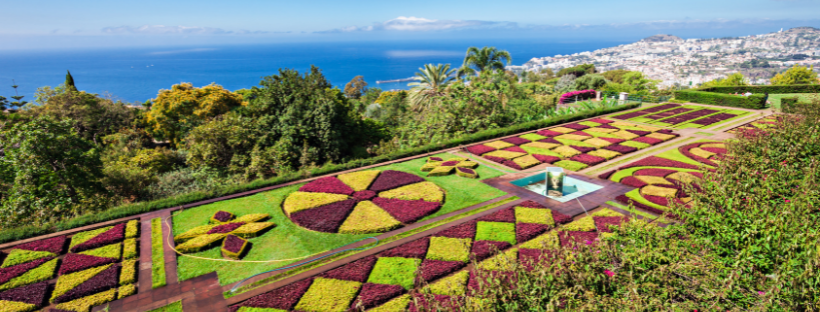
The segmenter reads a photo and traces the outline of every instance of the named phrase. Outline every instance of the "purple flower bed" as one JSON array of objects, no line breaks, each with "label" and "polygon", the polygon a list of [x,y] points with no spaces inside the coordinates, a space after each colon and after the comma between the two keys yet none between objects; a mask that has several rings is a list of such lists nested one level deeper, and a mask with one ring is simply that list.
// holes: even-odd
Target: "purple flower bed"
[{"label": "purple flower bed", "polygon": [[569,147],[571,147],[583,153],[586,153],[595,150],[595,148],[589,147],[575,146],[573,145]]},{"label": "purple flower bed", "polygon": [[16,288],[0,293],[0,300],[22,302],[34,305],[37,308],[41,307],[45,301],[48,285],[47,281]]},{"label": "purple flower bed", "polygon": [[687,169],[698,169],[698,166],[693,165],[673,160],[662,158],[655,156],[650,156],[634,163],[619,167],[620,170],[624,169],[643,166],[650,166],[667,167]]},{"label": "purple flower bed", "polygon": [[647,169],[641,169],[635,172],[634,173],[633,175],[637,176],[641,175],[643,176],[647,176],[666,177],[666,176],[671,174],[677,172],[676,170],[665,169],[655,168],[651,168]]},{"label": "purple flower bed", "polygon": [[291,215],[291,220],[301,226],[312,230],[329,233],[336,233],[339,227],[344,221],[353,209],[357,202],[354,198],[348,200],[342,201],[311,209],[296,212]]},{"label": "purple flower bed", "polygon": [[469,174],[476,174],[476,173],[473,169],[460,167],[457,167],[456,169],[461,172]]},{"label": "purple flower bed", "polygon": [[68,253],[63,259],[59,270],[58,275],[63,275],[84,270],[90,268],[107,264],[118,262],[120,259],[93,256],[80,254]]},{"label": "purple flower bed", "polygon": [[517,145],[526,144],[524,143],[529,143],[532,141],[518,137],[509,137],[511,138],[507,138],[500,140],[511,144]]},{"label": "purple flower bed", "polygon": [[389,170],[385,170],[379,174],[369,189],[376,192],[380,192],[406,185],[425,181],[424,179],[416,175],[399,171]]},{"label": "purple flower bed", "polygon": [[708,115],[715,113],[719,111],[708,109],[700,110],[669,118],[659,121],[661,122],[671,124],[677,124],[685,122]]},{"label": "purple flower bed", "polygon": [[439,260],[425,259],[421,264],[420,269],[420,278],[424,281],[430,282],[439,278],[445,276],[462,268],[466,266],[466,263],[459,261],[443,261]]},{"label": "purple flower bed", "polygon": [[540,142],[545,143],[562,144],[564,144],[553,138],[545,138],[547,139],[542,139],[537,142]]},{"label": "purple flower bed", "polygon": [[14,249],[21,249],[35,251],[46,251],[51,252],[55,254],[61,254],[65,245],[66,239],[64,235],[51,238],[40,240],[19,245],[15,246]]},{"label": "purple flower bed", "polygon": [[8,267],[4,268],[0,268],[0,285],[4,284],[13,278],[21,275],[28,271],[37,267],[48,261],[53,259],[53,257],[48,257],[29,262]]},{"label": "purple flower bed", "polygon": [[683,108],[679,108],[675,109],[659,113],[647,116],[644,117],[650,119],[654,120],[657,120],[665,118],[687,112],[691,111],[693,109]]},{"label": "purple flower bed", "polygon": [[726,154],[727,152],[727,150],[722,148],[708,147],[701,147],[701,149],[714,153],[719,154]]},{"label": "purple flower bed", "polygon": [[506,208],[498,211],[489,215],[481,217],[477,219],[478,221],[501,222],[505,222],[512,223],[516,222],[514,209],[512,207]]},{"label": "purple flower bed", "polygon": [[233,235],[228,235],[225,240],[223,245],[224,249],[230,252],[235,253],[239,253],[241,252],[243,247],[247,241],[237,236]]},{"label": "purple flower bed", "polygon": [[355,192],[352,189],[336,177],[324,177],[326,178],[321,178],[308,183],[301,187],[298,191],[305,192],[316,192],[325,193],[342,194],[350,196]]},{"label": "purple flower bed", "polygon": [[448,228],[437,233],[433,234],[433,236],[445,237],[456,238],[467,238],[474,239],[476,232],[476,221],[474,220],[459,225]]},{"label": "purple flower bed", "polygon": [[604,158],[595,156],[587,154],[579,154],[581,155],[576,155],[570,158],[570,160],[571,160],[583,163],[588,165],[589,166],[593,166],[604,162],[607,160]]},{"label": "purple flower bed", "polygon": [[612,144],[614,145],[607,146],[603,148],[605,149],[621,153],[621,154],[625,154],[637,151],[637,148],[633,147],[616,144]]},{"label": "purple flower bed", "polygon": [[578,131],[570,133],[571,134],[582,136],[588,137],[592,137],[593,136],[583,131]]},{"label": "purple flower bed", "polygon": [[606,180],[607,178],[608,180],[610,176],[618,170],[611,170],[606,172],[605,172],[599,175],[598,178]]},{"label": "purple flower bed", "polygon": [[428,157],[429,161],[443,161],[443,158],[439,157],[429,157],[429,159]]},{"label": "purple flower bed", "polygon": [[354,301],[350,307],[356,311],[359,311],[363,309],[369,309],[383,304],[391,299],[403,294],[405,290],[402,286],[394,285],[375,284],[371,283],[364,283],[358,296]]},{"label": "purple flower bed", "polygon": [[642,195],[645,199],[655,204],[663,206],[668,206],[669,204],[668,199],[664,197],[657,196],[651,195]]},{"label": "purple flower bed", "polygon": [[511,168],[518,170],[523,170],[523,168],[512,160],[505,160],[502,164]]},{"label": "purple flower bed", "polygon": [[228,233],[233,231],[245,224],[244,222],[237,222],[235,223],[231,223],[219,225],[213,228],[206,233],[208,234],[217,234]]},{"label": "purple flower bed", "polygon": [[564,224],[572,222],[573,220],[571,216],[563,214],[553,210],[552,213],[553,220],[554,220],[556,224]]},{"label": "purple flower bed", "polygon": [[555,156],[551,156],[538,154],[533,154],[534,159],[535,158],[542,163],[547,163],[551,164],[560,160],[562,159],[560,158]]},{"label": "purple flower bed", "polygon": [[613,231],[608,227],[611,225],[619,226],[626,219],[623,217],[619,217],[615,216],[611,217],[604,217],[596,216],[593,217],[596,227],[599,232],[605,232],[610,233]]},{"label": "purple flower bed", "polygon": [[624,195],[620,195],[616,197],[616,201],[617,200],[625,204],[630,205],[630,204],[637,208],[644,210],[645,210],[654,214],[661,215],[665,212],[661,210],[641,203],[633,200]]},{"label": "purple flower bed", "polygon": [[607,124],[603,124],[605,125],[598,126],[598,128],[610,129],[614,129],[619,130],[621,129],[614,126]]},{"label": "purple flower bed", "polygon": [[[526,155],[527,151],[517,146],[513,146],[515,147],[511,147],[503,149],[505,151],[514,152],[525,153]],[[528,143],[530,142],[529,140]]]},{"label": "purple flower bed", "polygon": [[603,125],[611,123],[615,122],[614,121],[606,119],[598,118],[594,118],[596,119],[591,119],[588,121],[598,123]]},{"label": "purple flower bed", "polygon": [[447,162],[443,162],[440,166],[455,166],[460,162],[458,161],[445,161]]},{"label": "purple flower bed", "polygon": [[596,238],[598,238],[598,234],[595,232],[571,231],[559,231],[558,234],[560,242],[561,247],[573,247],[573,245],[593,245],[597,243]]},{"label": "purple flower bed", "polygon": [[353,198],[359,201],[370,200],[377,196],[376,192],[369,190],[363,190],[365,191],[360,191],[356,192],[353,194]]},{"label": "purple flower bed", "polygon": [[226,222],[232,219],[233,218],[233,214],[230,213],[225,211],[219,211],[214,214],[213,218],[218,221],[222,222]]},{"label": "purple flower bed", "polygon": [[519,263],[528,271],[534,270],[537,266],[541,265],[546,266],[548,261],[550,261],[556,258],[556,252],[551,250],[529,249],[519,249]]},{"label": "purple flower bed", "polygon": [[544,129],[546,130],[540,130],[535,133],[546,137],[553,137],[563,135],[563,133],[555,131]]},{"label": "purple flower bed", "polygon": [[534,201],[530,200],[528,200],[517,205],[515,206],[534,208],[545,208],[544,206]]},{"label": "purple flower bed", "polygon": [[429,246],[429,237],[425,237],[401,245],[387,250],[376,255],[379,257],[396,257],[413,258],[422,259],[425,257],[427,250]]},{"label": "purple flower bed", "polygon": [[673,130],[669,129],[664,129],[656,131],[658,133],[669,134],[673,134]]},{"label": "purple flower bed", "polygon": [[600,139],[607,141],[614,144],[616,144],[626,141],[623,139],[615,138],[611,138],[601,137]]},{"label": "purple flower bed", "polygon": [[421,200],[410,200],[390,199],[378,197],[372,200],[374,204],[375,204],[386,211],[400,222],[407,223],[412,223],[436,211],[441,207],[441,203],[435,202],[429,202]]},{"label": "purple flower bed", "polygon": [[698,147],[703,144],[710,144],[708,143],[693,143],[683,146],[679,147],[678,150],[685,156],[689,157],[689,158],[704,164],[716,167],[717,165],[708,159],[698,156],[690,152],[691,149]]},{"label": "purple flower bed", "polygon": [[563,127],[564,127],[577,130],[584,130],[590,128],[590,127],[581,124],[575,123],[573,124],[563,125]]},{"label": "purple flower bed", "polygon": [[629,177],[625,177],[619,182],[625,185],[637,188],[640,188],[644,186],[649,185],[643,181],[638,179],[633,176],[627,176]]},{"label": "purple flower bed", "polygon": [[594,90],[579,90],[577,91],[572,91],[561,95],[558,103],[561,104],[565,103],[569,99],[573,99],[577,98],[579,100],[583,100],[597,96],[596,95],[596,91]]},{"label": "purple flower bed", "polygon": [[[666,105],[661,105],[650,108],[645,109],[617,116],[613,116],[613,118],[620,119],[624,120],[660,111],[670,109],[681,106],[680,104],[664,104]],[[591,121],[598,122],[593,120]]]},{"label": "purple flower bed", "polygon": [[544,224],[520,223],[516,223],[516,242],[525,242],[532,239],[541,234],[547,231],[551,226]]},{"label": "purple flower bed", "polygon": [[481,261],[486,259],[500,251],[502,251],[512,246],[509,242],[491,241],[486,241],[483,240],[474,242],[471,251],[471,257],[477,261]]},{"label": "purple flower bed", "polygon": [[115,264],[109,268],[99,273],[88,280],[70,290],[64,294],[58,297],[53,300],[54,303],[63,303],[77,299],[114,288],[119,287],[119,264]]},{"label": "purple flower bed", "polygon": [[632,141],[649,144],[651,145],[655,145],[664,141],[659,139],[648,137],[640,137],[633,140]]},{"label": "purple flower bed", "polygon": [[494,148],[490,147],[481,144],[475,145],[466,148],[472,154],[476,155],[480,155],[497,150]]},{"label": "purple flower bed", "polygon": [[121,223],[114,226],[114,227],[107,231],[98,235],[91,239],[81,244],[76,245],[70,250],[73,252],[79,252],[100,247],[114,243],[122,241],[124,238],[125,223]]},{"label": "purple flower bed", "polygon": [[694,121],[692,122],[695,124],[704,125],[708,125],[733,118],[737,115],[734,114],[722,113],[714,115],[705,118]]},{"label": "purple flower bed", "polygon": [[285,310],[291,310],[298,302],[310,286],[313,279],[309,277],[309,279],[304,280],[287,285],[266,293],[253,297],[241,304],[241,306],[263,308],[269,308]]},{"label": "purple flower bed", "polygon": [[486,155],[481,157],[485,157],[484,158],[497,163],[502,164],[506,161],[507,161],[506,159],[499,157]]},{"label": "purple flower bed", "polygon": [[639,136],[644,136],[649,134],[653,132],[638,130],[625,130],[628,132],[635,134]]},{"label": "purple flower bed", "polygon": [[345,265],[328,271],[320,275],[322,277],[343,280],[365,283],[377,260],[376,256],[369,256]]}]

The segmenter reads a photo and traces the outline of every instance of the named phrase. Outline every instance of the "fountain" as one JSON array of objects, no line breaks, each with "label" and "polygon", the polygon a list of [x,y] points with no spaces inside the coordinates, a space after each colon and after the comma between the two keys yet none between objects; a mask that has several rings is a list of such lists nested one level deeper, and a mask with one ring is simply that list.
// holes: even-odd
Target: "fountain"
[{"label": "fountain", "polygon": [[565,175],[562,168],[558,167],[549,167],[546,171],[530,176],[509,182],[514,185],[563,203],[575,199],[603,188],[604,187],[577,179]]}]

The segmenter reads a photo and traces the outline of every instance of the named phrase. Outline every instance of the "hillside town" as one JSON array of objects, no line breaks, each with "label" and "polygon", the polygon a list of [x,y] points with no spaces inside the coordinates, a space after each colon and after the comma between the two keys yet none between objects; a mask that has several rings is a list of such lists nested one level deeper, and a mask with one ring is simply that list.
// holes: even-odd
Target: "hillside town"
[{"label": "hillside town", "polygon": [[676,86],[693,86],[741,71],[754,84],[766,84],[774,74],[794,65],[814,66],[817,72],[820,61],[820,29],[809,27],[799,27],[766,34],[729,38],[707,39],[684,39],[670,35],[657,35],[629,44],[592,51],[588,51],[567,55],[558,55],[532,59],[520,66],[508,66],[509,71],[539,71],[549,69],[556,71],[581,64],[594,64],[598,71],[621,69],[640,71],[652,79],[661,80],[660,87]]}]

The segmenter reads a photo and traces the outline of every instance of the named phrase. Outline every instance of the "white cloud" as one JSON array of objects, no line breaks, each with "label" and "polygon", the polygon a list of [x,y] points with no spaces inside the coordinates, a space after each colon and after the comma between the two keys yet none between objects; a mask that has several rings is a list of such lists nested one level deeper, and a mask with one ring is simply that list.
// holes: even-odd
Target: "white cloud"
[{"label": "white cloud", "polygon": [[102,33],[115,34],[206,34],[210,35],[217,34],[228,34],[232,32],[217,28],[190,26],[176,26],[154,25],[145,25],[137,27],[128,26],[112,27],[107,27],[102,29]]},{"label": "white cloud", "polygon": [[369,26],[351,26],[320,32],[321,33],[330,33],[385,30],[383,31],[437,31],[476,28],[497,27],[515,27],[516,23],[472,20],[438,20],[409,16],[411,17],[399,16],[399,17],[382,22]]}]

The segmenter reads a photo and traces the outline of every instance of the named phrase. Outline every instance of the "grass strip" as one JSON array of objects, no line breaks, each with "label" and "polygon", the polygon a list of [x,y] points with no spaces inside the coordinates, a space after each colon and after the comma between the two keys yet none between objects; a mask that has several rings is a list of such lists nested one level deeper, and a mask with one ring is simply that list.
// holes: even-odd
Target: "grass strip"
[{"label": "grass strip", "polygon": [[148,311],[149,312],[182,312],[183,310],[181,301],[176,301],[165,306],[155,309]]},{"label": "grass strip", "polygon": [[[241,287],[235,292],[224,292],[223,295],[226,299],[237,295],[263,286],[294,275],[345,257],[353,255],[359,252],[344,252],[307,265],[296,268],[287,272],[269,277]],[[511,197],[456,215],[420,227],[379,241],[379,246],[419,233],[444,224],[498,207],[519,199],[516,195]]]},{"label": "grass strip", "polygon": [[152,260],[152,288],[158,288],[166,285],[166,279],[164,255],[162,227],[161,218],[155,218],[151,220],[151,246],[152,252],[151,256]]}]

